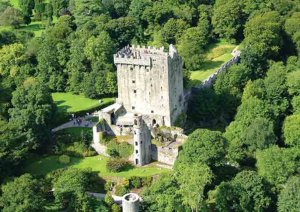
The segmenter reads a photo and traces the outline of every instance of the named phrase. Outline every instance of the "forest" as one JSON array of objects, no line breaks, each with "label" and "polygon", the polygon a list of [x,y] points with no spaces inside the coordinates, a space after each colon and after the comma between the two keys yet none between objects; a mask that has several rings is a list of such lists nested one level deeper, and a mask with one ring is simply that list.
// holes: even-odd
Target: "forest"
[{"label": "forest", "polygon": [[[171,212],[176,211],[267,211],[289,212],[299,211],[300,205],[300,2],[296,0],[95,0],[0,0],[0,211],[121,211],[108,194],[104,201],[99,201],[86,193],[94,191],[123,194],[133,189],[138,189],[142,198],[141,211]],[[184,129],[189,134],[172,171],[162,172],[155,176],[125,176],[118,185],[100,175],[89,169],[63,168],[44,174],[30,174],[23,169],[29,162],[50,154],[63,155],[58,159],[63,163],[71,162],[66,152],[74,152],[82,158],[91,156],[95,153],[88,147],[92,136],[83,130],[75,140],[63,134],[52,134],[51,129],[68,119],[67,113],[61,112],[53,99],[53,93],[70,93],[92,99],[115,97],[117,93],[116,68],[113,63],[113,55],[124,46],[135,44],[168,48],[169,44],[174,44],[183,60],[184,76],[184,85],[187,90],[192,84],[191,75],[202,68],[207,63],[206,52],[219,41],[238,46],[241,56],[239,63],[232,66],[218,76],[213,86],[193,93],[186,116],[187,120]],[[112,144],[113,154],[126,155],[130,150],[125,144],[124,153]],[[58,138],[62,143],[56,144]],[[67,148],[70,143],[73,149]]]}]

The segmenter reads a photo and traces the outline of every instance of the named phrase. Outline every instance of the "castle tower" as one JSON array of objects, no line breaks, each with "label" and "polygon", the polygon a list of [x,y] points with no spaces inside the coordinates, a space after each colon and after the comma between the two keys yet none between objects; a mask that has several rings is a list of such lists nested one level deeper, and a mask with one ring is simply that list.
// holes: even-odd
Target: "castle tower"
[{"label": "castle tower", "polygon": [[127,193],[129,194],[125,194],[122,198],[122,211],[125,212],[138,212],[139,210],[139,199],[140,199],[138,195],[134,193]]},{"label": "castle tower", "polygon": [[114,62],[117,67],[118,87],[118,97],[117,102],[122,104],[127,112],[128,113],[137,113],[145,115],[149,118],[148,119],[144,118],[147,124],[173,126],[177,118],[184,110],[183,85],[183,79],[182,62],[180,57],[177,52],[176,48],[171,44],[168,52],[165,52],[163,48],[144,47],[136,46],[130,47],[128,46],[119,51],[114,57]]},{"label": "castle tower", "polygon": [[150,163],[151,159],[151,135],[150,131],[148,127],[144,122],[141,115],[135,115],[134,120],[134,124],[133,128],[134,132],[134,164],[140,166]]}]

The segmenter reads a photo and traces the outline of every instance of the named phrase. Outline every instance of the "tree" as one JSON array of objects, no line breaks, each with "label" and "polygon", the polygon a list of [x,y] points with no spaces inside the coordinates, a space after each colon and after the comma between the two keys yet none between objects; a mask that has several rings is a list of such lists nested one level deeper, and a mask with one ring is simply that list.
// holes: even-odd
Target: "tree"
[{"label": "tree", "polygon": [[35,20],[41,21],[43,18],[45,11],[45,4],[43,0],[35,0],[35,5],[34,10],[35,14],[34,15]]},{"label": "tree", "polygon": [[198,27],[194,27],[186,30],[183,34],[179,41],[178,50],[183,59],[184,65],[187,69],[191,71],[199,69],[204,60],[204,48],[208,43],[209,38],[208,38],[206,29],[202,29]]},{"label": "tree", "polygon": [[221,38],[224,38],[230,41],[240,40],[243,36],[242,32],[244,21],[244,15],[242,11],[242,5],[240,2],[233,0],[217,0],[215,4],[214,3],[212,18],[212,24],[214,28],[214,32]]},{"label": "tree", "polygon": [[114,19],[110,20],[107,24],[107,29],[109,34],[112,39],[116,41],[116,46],[120,48],[130,44],[135,35],[137,30],[136,25],[136,23],[134,19],[130,17],[120,17],[122,18]]},{"label": "tree", "polygon": [[58,178],[54,179],[54,185],[53,183],[55,201],[59,203],[63,208],[72,211],[94,211],[97,206],[93,198],[86,193],[91,186],[91,178],[92,174],[91,171],[87,170],[72,169],[68,169],[62,173]]},{"label": "tree", "polygon": [[204,129],[197,129],[191,134],[189,136],[186,142],[184,143],[183,148],[179,155],[178,162],[177,160],[177,165],[181,165],[179,164],[183,163],[187,164],[192,163],[203,163],[211,167],[219,166],[225,163],[224,158],[225,160],[226,146],[226,142],[221,133],[217,131],[212,131]]},{"label": "tree", "polygon": [[287,77],[287,81],[288,91],[291,96],[296,95],[300,95],[300,70],[296,71],[295,71],[288,73]]},{"label": "tree", "polygon": [[294,114],[297,114],[295,113],[299,114],[300,112],[300,95],[298,96],[293,97],[292,101],[292,105]]},{"label": "tree", "polygon": [[24,16],[25,23],[28,24],[31,22],[32,11],[34,7],[35,2],[33,1],[35,0],[18,0],[18,4]]},{"label": "tree", "polygon": [[161,33],[164,40],[167,44],[173,44],[177,43],[177,42],[183,33],[189,26],[186,22],[181,19],[176,19],[170,18],[163,27]]},{"label": "tree", "polygon": [[187,206],[189,206],[192,210],[198,211],[204,208],[204,191],[205,187],[211,183],[213,178],[212,172],[208,166],[204,164],[200,163],[181,163],[176,168],[176,178],[178,182],[179,186],[178,193],[182,195],[182,203]]},{"label": "tree", "polygon": [[145,189],[142,194],[145,204],[147,211],[155,211],[162,212],[167,211],[165,212],[179,211],[181,212],[186,211],[184,206],[182,204],[182,199],[181,195],[177,192],[178,190],[178,184],[174,176],[168,175],[163,175],[155,182],[148,188]]},{"label": "tree", "polygon": [[285,24],[284,26],[285,30],[291,38],[299,54],[300,50],[300,37],[299,33],[300,27],[299,21],[298,21],[300,17],[300,12],[294,12],[290,17],[286,19]]},{"label": "tree", "polygon": [[262,211],[266,210],[271,207],[272,201],[271,196],[270,187],[266,181],[254,171],[240,171],[232,181],[227,182],[223,182],[212,192],[210,197],[215,203],[215,209],[218,211],[252,211]]},{"label": "tree", "polygon": [[100,71],[107,70],[105,71],[112,69],[112,64],[114,49],[115,46],[108,33],[104,31],[103,31],[96,37],[93,36],[89,38],[84,49],[84,52],[88,60],[90,60],[92,64],[92,69],[95,71]]},{"label": "tree", "polygon": [[2,195],[0,199],[1,204],[4,212],[15,211],[40,211],[43,209],[45,200],[44,201],[43,194],[41,188],[41,183],[37,180],[33,178],[30,174],[25,174],[15,179],[12,181],[7,183],[2,186]]},{"label": "tree", "polygon": [[266,68],[266,61],[269,59],[274,59],[278,56],[279,50],[281,46],[281,18],[275,10],[271,12],[267,12],[262,14],[258,14],[250,18],[250,19],[245,25],[244,34],[245,38],[243,42],[244,42],[244,53],[242,56],[242,62],[246,64],[249,67],[254,69],[261,68],[263,69]]},{"label": "tree", "polygon": [[23,15],[21,11],[12,7],[7,7],[4,11],[0,16],[0,25],[9,26],[11,26],[15,28],[19,28],[22,23],[24,23],[24,19]]},{"label": "tree", "polygon": [[296,211],[299,209],[300,205],[300,177],[298,176],[291,176],[293,177],[289,178],[284,187],[281,191],[278,197],[278,211],[281,212],[292,211]]},{"label": "tree", "polygon": [[50,124],[53,118],[54,110],[54,105],[53,100],[51,94],[46,86],[38,82],[33,81],[32,83],[25,84],[19,87],[13,92],[12,103],[13,107],[9,111],[11,118],[9,120],[16,124],[18,128],[24,132],[26,132],[28,137],[32,139],[35,147],[39,146],[42,143],[49,137],[49,132]]},{"label": "tree", "polygon": [[68,7],[69,0],[50,0],[50,2],[52,5],[54,13],[54,15],[58,17],[60,16],[63,9]]},{"label": "tree", "polygon": [[19,131],[16,125],[11,122],[8,122],[0,118],[0,170],[2,179],[5,177],[15,173],[16,169],[20,164],[27,154],[30,149],[30,144],[26,138],[25,134]]},{"label": "tree", "polygon": [[289,146],[299,147],[300,145],[300,114],[296,114],[289,116],[285,119],[283,127],[283,133],[285,144]]},{"label": "tree", "polygon": [[265,178],[273,185],[278,189],[282,188],[282,187],[286,182],[288,178],[298,172],[300,152],[298,148],[280,148],[276,146],[263,150],[257,151],[256,156],[257,161],[256,166],[258,170],[258,174]]}]

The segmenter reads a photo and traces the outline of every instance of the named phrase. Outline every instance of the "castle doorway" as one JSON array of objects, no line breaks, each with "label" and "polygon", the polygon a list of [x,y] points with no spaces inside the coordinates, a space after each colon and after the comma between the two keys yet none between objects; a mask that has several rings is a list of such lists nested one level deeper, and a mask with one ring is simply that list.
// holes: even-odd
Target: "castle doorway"
[{"label": "castle doorway", "polygon": [[111,121],[111,125],[115,125],[116,121],[115,114],[113,113],[110,114]]},{"label": "castle doorway", "polygon": [[138,159],[135,159],[135,164],[138,165]]}]

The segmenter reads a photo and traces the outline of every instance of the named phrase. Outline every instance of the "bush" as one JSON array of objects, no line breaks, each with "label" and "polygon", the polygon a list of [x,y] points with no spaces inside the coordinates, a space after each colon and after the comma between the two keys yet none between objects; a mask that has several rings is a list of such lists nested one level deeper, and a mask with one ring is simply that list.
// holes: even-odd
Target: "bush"
[{"label": "bush", "polygon": [[122,196],[126,194],[128,190],[126,186],[122,185],[117,185],[115,188],[115,195],[120,196]]},{"label": "bush", "polygon": [[119,172],[131,167],[131,166],[130,162],[127,161],[123,159],[119,159],[111,158],[107,161],[106,168],[111,172]]},{"label": "bush", "polygon": [[59,158],[59,163],[64,164],[69,164],[70,162],[70,157],[67,155],[61,155]]},{"label": "bush", "polygon": [[120,206],[116,205],[118,204],[113,204],[111,208],[112,212],[121,212],[121,210]]},{"label": "bush", "polygon": [[130,187],[133,188],[138,188],[142,187],[142,178],[140,177],[132,177],[129,179],[130,185]]},{"label": "bush", "polygon": [[133,150],[133,146],[125,142],[120,143],[115,140],[117,139],[111,139],[107,144],[107,154],[108,154],[113,157],[115,157],[128,158],[131,154],[132,156]]},{"label": "bush", "polygon": [[114,186],[114,182],[110,181],[106,181],[104,187],[105,191],[112,191],[112,190]]},{"label": "bush", "polygon": [[150,186],[152,183],[152,177],[143,177],[142,180],[142,186]]},{"label": "bush", "polygon": [[105,196],[104,202],[105,202],[107,206],[111,207],[114,203],[114,200],[110,194],[111,193],[107,193]]}]

